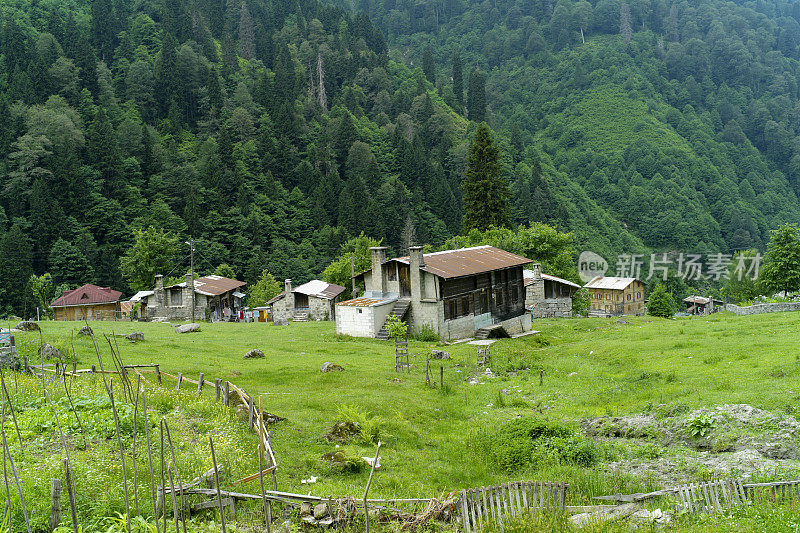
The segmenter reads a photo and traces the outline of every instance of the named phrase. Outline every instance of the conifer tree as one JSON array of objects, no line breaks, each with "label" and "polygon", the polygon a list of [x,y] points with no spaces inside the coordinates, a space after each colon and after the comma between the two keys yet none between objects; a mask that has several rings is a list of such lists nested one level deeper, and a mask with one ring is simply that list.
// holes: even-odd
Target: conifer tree
[{"label": "conifer tree", "polygon": [[464,104],[463,69],[459,52],[455,52],[453,56],[452,65],[452,72],[453,90],[457,103],[463,108]]},{"label": "conifer tree", "polygon": [[430,44],[425,49],[423,56],[422,63],[422,69],[428,81],[435,84],[435,65],[433,56]]},{"label": "conifer tree", "polygon": [[484,230],[491,226],[503,227],[507,225],[509,220],[509,202],[510,194],[507,182],[502,176],[502,168],[499,151],[491,136],[488,126],[483,122],[478,128],[469,151],[466,175],[462,186],[464,193],[464,231],[467,232],[472,229]]},{"label": "conifer tree", "polygon": [[486,105],[485,88],[485,79],[482,73],[475,67],[470,74],[467,99],[468,118],[475,122],[482,122],[485,118]]}]

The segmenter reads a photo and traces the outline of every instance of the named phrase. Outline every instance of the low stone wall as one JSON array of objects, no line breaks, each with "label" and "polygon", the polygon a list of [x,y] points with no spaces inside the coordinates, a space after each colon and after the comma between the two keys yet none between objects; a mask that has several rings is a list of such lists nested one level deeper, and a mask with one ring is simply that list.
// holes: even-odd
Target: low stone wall
[{"label": "low stone wall", "polygon": [[537,301],[531,310],[532,316],[534,318],[571,317],[572,315],[572,298],[549,298]]},{"label": "low stone wall", "polygon": [[780,302],[778,303],[772,303],[756,304],[749,306],[741,307],[734,304],[727,304],[725,307],[726,310],[738,315],[748,315],[768,313],[779,312],[800,311],[800,302]]}]

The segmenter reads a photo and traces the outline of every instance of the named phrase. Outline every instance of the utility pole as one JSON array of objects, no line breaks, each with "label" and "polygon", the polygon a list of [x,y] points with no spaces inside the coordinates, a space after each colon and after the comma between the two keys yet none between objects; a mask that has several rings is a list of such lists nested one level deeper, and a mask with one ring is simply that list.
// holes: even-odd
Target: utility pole
[{"label": "utility pole", "polygon": [[194,240],[192,239],[186,243],[190,246],[190,270],[192,283],[192,287],[190,287],[191,301],[191,305],[192,323],[195,323],[195,303],[194,282],[195,278],[194,271]]},{"label": "utility pole", "polygon": [[354,275],[355,277],[354,268],[354,256],[350,255],[351,269],[351,275],[352,293],[355,298],[355,293],[356,289]]}]

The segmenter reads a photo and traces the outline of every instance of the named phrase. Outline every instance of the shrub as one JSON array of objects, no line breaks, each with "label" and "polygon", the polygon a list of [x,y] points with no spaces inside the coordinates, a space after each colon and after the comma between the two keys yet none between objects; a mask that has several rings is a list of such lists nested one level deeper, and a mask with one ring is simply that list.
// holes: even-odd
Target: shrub
[{"label": "shrub", "polygon": [[649,300],[647,307],[647,312],[649,315],[666,318],[672,317],[676,309],[676,305],[674,299],[671,294],[667,293],[666,289],[662,283],[659,283],[651,294]]},{"label": "shrub", "polygon": [[425,342],[435,342],[440,340],[439,336],[429,324],[423,324],[419,329],[412,337],[414,339],[418,341]]},{"label": "shrub", "polygon": [[343,405],[338,408],[338,414],[340,421],[349,422],[356,422],[360,427],[359,439],[363,444],[368,445],[377,443],[381,436],[381,431],[386,422],[381,416],[372,416],[357,406]]},{"label": "shrub", "polygon": [[691,437],[700,438],[708,437],[715,426],[715,421],[708,415],[700,415],[686,423],[687,430]]},{"label": "shrub", "polygon": [[408,325],[398,317],[394,315],[390,315],[386,321],[385,328],[390,338],[398,339],[407,337],[408,331]]}]

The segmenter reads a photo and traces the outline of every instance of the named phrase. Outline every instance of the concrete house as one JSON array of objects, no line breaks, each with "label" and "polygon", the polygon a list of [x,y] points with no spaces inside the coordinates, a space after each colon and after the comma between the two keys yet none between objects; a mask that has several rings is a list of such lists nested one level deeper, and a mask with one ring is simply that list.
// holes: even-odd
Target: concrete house
[{"label": "concrete house", "polygon": [[245,295],[240,289],[247,284],[244,282],[215,275],[205,276],[192,280],[191,274],[187,274],[185,282],[165,287],[163,283],[163,276],[157,274],[155,290],[137,293],[141,305],[139,316],[146,320],[192,320],[192,312],[194,308],[194,320],[222,321],[235,320],[239,313],[244,307],[242,302]]},{"label": "concrete house", "polygon": [[644,284],[641,280],[634,278],[609,277],[597,276],[583,287],[589,292],[590,300],[590,316],[642,315],[645,313]]},{"label": "concrete house", "polygon": [[119,316],[121,292],[105,287],[101,287],[91,284],[86,284],[76,289],[64,292],[62,296],[53,301],[50,306],[54,310],[54,320],[113,320]]},{"label": "concrete house", "polygon": [[345,287],[318,280],[313,280],[293,288],[291,279],[285,279],[285,290],[266,303],[271,306],[273,321],[281,323],[292,317],[293,321],[324,320],[334,320],[336,313],[336,304]]},{"label": "concrete house", "polygon": [[534,318],[565,317],[572,317],[572,299],[575,293],[581,288],[578,284],[553,276],[541,272],[541,265],[533,264],[531,270],[523,270],[525,291],[525,306]]},{"label": "concrete house", "polygon": [[361,297],[339,303],[336,307],[337,333],[363,337],[389,338],[384,326],[389,315],[397,316],[407,322],[413,334],[428,328],[441,338],[446,340],[470,337],[484,337],[496,329],[502,329],[510,335],[530,330],[530,315],[526,312],[522,267],[531,260],[491,246],[481,246],[424,254],[419,246],[410,248],[408,256],[386,260],[384,247],[371,248],[373,268],[354,277],[364,280],[365,292]]}]

